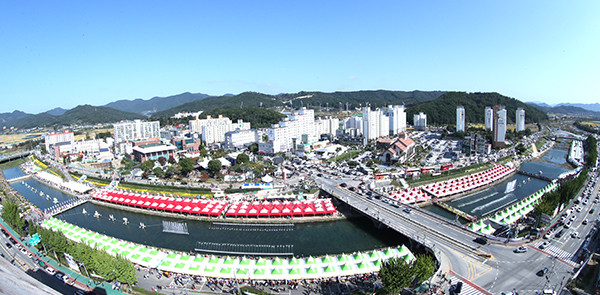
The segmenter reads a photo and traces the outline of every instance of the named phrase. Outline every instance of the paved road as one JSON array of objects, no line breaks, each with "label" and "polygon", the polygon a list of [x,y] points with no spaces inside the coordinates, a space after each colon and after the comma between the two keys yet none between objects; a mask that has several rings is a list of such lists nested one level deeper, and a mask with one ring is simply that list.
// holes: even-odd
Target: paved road
[{"label": "paved road", "polygon": [[[529,251],[525,253],[514,253],[515,244],[506,245],[500,242],[496,242],[483,246],[472,241],[477,235],[467,229],[415,208],[410,213],[402,212],[406,205],[400,205],[398,209],[377,199],[371,200],[336,185],[349,180],[318,178],[317,183],[327,191],[332,192],[341,200],[413,239],[434,248],[441,263],[440,270],[455,282],[458,278],[466,283],[472,291],[481,294],[498,294],[515,290],[522,294],[534,294],[544,289],[559,290],[574,273],[580,262],[576,255],[598,216],[600,205],[590,202],[598,195],[598,183],[594,188],[592,195],[587,205],[579,204],[582,208],[581,212],[575,212],[576,220],[570,228],[564,230],[561,239],[551,238],[550,246],[542,250],[537,247],[544,241],[536,241],[527,245]],[[536,272],[547,267],[549,272],[543,276],[537,276]],[[577,232],[581,238],[571,238],[572,232]],[[581,224],[586,217],[589,221],[587,225]],[[588,212],[593,208],[594,214]],[[486,257],[488,253],[492,255],[490,258]]]}]

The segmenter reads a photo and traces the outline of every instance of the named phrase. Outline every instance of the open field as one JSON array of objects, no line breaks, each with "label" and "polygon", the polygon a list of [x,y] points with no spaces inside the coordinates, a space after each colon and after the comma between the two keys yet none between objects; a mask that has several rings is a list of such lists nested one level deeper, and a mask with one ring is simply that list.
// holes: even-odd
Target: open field
[{"label": "open field", "polygon": [[18,134],[6,134],[0,135],[0,144],[12,144],[24,141],[29,139],[33,139],[34,137],[32,136],[38,136],[35,138],[38,138],[45,134],[44,132],[34,132],[36,133]]}]

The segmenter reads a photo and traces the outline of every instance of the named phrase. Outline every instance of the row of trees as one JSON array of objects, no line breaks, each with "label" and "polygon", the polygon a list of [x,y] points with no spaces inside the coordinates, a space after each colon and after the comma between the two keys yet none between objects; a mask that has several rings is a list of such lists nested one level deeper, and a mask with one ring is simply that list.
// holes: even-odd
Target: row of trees
[{"label": "row of trees", "polygon": [[[135,283],[136,279],[134,266],[131,262],[124,258],[119,256],[115,257],[101,250],[92,248],[86,244],[70,242],[62,233],[46,229],[36,225],[27,227],[27,231],[32,235],[36,233],[40,235],[42,243],[36,245],[39,250],[45,249],[50,252],[56,253],[56,257],[65,253],[72,255],[74,259],[84,264],[88,272],[100,276],[109,281],[115,280],[122,283],[131,284]],[[16,202],[8,200],[3,203],[2,218],[18,232],[22,234],[26,233],[24,229],[27,223],[21,216],[21,210]]]},{"label": "row of trees", "polygon": [[399,294],[405,288],[418,285],[429,279],[434,273],[436,264],[432,256],[426,255],[417,255],[415,260],[409,263],[401,259],[394,258],[383,262],[379,274],[384,287],[384,292],[387,294]]},{"label": "row of trees", "polygon": [[540,203],[535,207],[534,212],[534,216],[540,217],[542,213],[552,216],[556,208],[561,204],[565,204],[575,197],[585,183],[587,179],[588,175],[588,170],[589,169],[585,168],[580,172],[579,176],[560,185],[558,189],[555,191],[545,194]]},{"label": "row of trees", "polygon": [[598,155],[597,146],[597,141],[595,137],[590,135],[589,135],[585,141],[584,142],[584,149],[586,153],[585,157],[586,167],[590,168],[595,166],[597,159]]},{"label": "row of trees", "polygon": [[32,226],[29,230],[31,234],[39,233],[44,246],[38,245],[38,248],[45,248],[45,250],[55,252],[59,255],[66,253],[70,254],[76,260],[84,264],[86,269],[89,273],[93,273],[104,278],[105,280],[112,281],[116,280],[122,283],[131,284],[136,283],[136,276],[135,269],[132,263],[123,257],[119,255],[115,257],[101,250],[93,248],[83,243],[75,243],[70,241],[61,233],[50,230],[37,226]]}]

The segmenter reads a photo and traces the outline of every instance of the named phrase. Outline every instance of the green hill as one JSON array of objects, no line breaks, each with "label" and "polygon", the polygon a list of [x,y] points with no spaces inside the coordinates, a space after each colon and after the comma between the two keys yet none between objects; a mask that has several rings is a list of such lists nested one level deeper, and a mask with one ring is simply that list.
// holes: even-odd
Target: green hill
[{"label": "green hill", "polygon": [[413,114],[421,112],[427,114],[427,118],[428,124],[444,125],[449,124],[456,124],[456,107],[462,105],[465,109],[465,117],[466,123],[483,123],[485,116],[484,111],[486,106],[505,105],[507,112],[507,119],[510,125],[515,123],[515,112],[519,106],[525,110],[526,123],[534,123],[546,120],[548,119],[547,115],[542,111],[532,106],[515,99],[504,96],[497,93],[477,93],[455,92],[448,92],[436,99],[431,101],[418,104],[407,109],[407,122],[412,123]]},{"label": "green hill", "polygon": [[293,94],[281,94],[277,97],[281,99],[288,105],[291,105],[296,108],[303,106],[312,107],[319,106],[324,107],[328,104],[330,108],[339,108],[341,101],[343,109],[348,102],[348,108],[357,108],[364,105],[368,102],[373,107],[382,107],[390,104],[395,105],[403,104],[408,106],[436,99],[445,92],[441,91],[401,91],[376,90],[372,91],[335,92],[330,93],[320,92],[301,92]]},{"label": "green hill", "polygon": [[164,111],[158,112],[152,115],[153,118],[169,117],[181,112],[194,112],[202,110],[208,110],[217,108],[226,109],[248,107],[260,107],[262,102],[262,107],[269,108],[283,105],[283,103],[274,96],[255,92],[245,92],[237,95],[229,96],[208,97],[201,100],[199,100],[187,103]]},{"label": "green hill", "polygon": [[103,106],[122,111],[146,115],[172,108],[193,101],[204,99],[210,95],[199,93],[192,93],[186,92],[181,94],[164,97],[156,97],[146,100],[141,99],[127,100],[121,100],[109,103]]},{"label": "green hill", "polygon": [[63,114],[59,116],[53,116],[47,113],[42,113],[35,115],[31,115],[15,122],[15,127],[24,129],[42,126],[83,125],[105,123],[114,123],[122,120],[145,119],[145,117],[137,114],[119,111],[111,108],[86,105],[81,105],[67,111]]}]

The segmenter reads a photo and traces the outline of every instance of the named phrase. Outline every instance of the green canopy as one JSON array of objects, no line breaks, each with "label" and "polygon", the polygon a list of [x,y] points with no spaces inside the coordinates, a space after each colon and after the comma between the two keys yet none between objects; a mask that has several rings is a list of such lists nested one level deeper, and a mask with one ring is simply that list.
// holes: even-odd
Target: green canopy
[{"label": "green canopy", "polygon": [[333,259],[329,256],[326,256],[321,258],[322,263],[333,263]]},{"label": "green canopy", "polygon": [[266,265],[266,260],[264,258],[260,258],[256,261],[255,265],[263,266]]},{"label": "green canopy", "polygon": [[296,265],[300,264],[300,260],[294,257],[293,259],[292,257],[291,261],[290,259],[288,263],[290,265]]},{"label": "green canopy", "polygon": [[281,268],[275,268],[271,270],[271,275],[282,275],[283,273]]},{"label": "green canopy", "polygon": [[328,266],[324,268],[324,272],[327,273],[335,272],[335,270],[333,266]]},{"label": "green canopy", "polygon": [[344,254],[343,255],[338,257],[338,261],[341,262],[345,262],[349,261],[349,256]]},{"label": "green canopy", "polygon": [[357,263],[357,267],[360,269],[364,269],[369,267],[368,266],[366,263],[362,262],[358,264]]},{"label": "green canopy", "polygon": [[244,257],[244,258],[241,259],[239,263],[241,265],[249,265],[250,263],[250,259]]},{"label": "green canopy", "polygon": [[211,267],[205,267],[204,272],[213,272],[215,271],[215,267],[213,266]]},{"label": "green canopy", "polygon": [[306,271],[307,274],[314,274],[318,273],[318,272],[317,268],[313,267],[309,267],[311,268],[307,268]]},{"label": "green canopy", "polygon": [[231,273],[231,270],[233,270],[229,267],[225,267],[227,268],[221,268],[220,273],[222,273],[226,274]]},{"label": "green canopy", "polygon": [[405,255],[403,258],[405,262],[410,262],[412,260],[411,255]]},{"label": "green canopy", "polygon": [[345,264],[341,266],[341,270],[344,271],[348,271],[352,270],[351,266],[347,265],[349,264]]},{"label": "green canopy", "polygon": [[358,253],[353,256],[354,260],[362,260],[363,258],[363,257],[362,253]]},{"label": "green canopy", "polygon": [[218,263],[219,259],[217,257],[213,256],[211,256],[208,262],[209,263],[215,264]]},{"label": "green canopy", "polygon": [[288,275],[299,275],[300,273],[300,269],[296,268],[292,268],[294,269],[290,269],[288,273],[290,274]]},{"label": "green canopy", "polygon": [[384,255],[388,256],[391,255],[391,251],[388,247],[388,249],[383,250]]},{"label": "green canopy", "polygon": [[379,256],[377,252],[375,251],[370,252],[368,255],[370,258],[378,258]]},{"label": "green canopy", "polygon": [[373,263],[374,266],[379,267],[381,265],[381,261],[379,260],[375,261]]},{"label": "green canopy", "polygon": [[242,269],[238,269],[236,272],[236,274],[243,275],[249,274],[248,273],[248,269],[246,268]]},{"label": "green canopy", "polygon": [[272,265],[283,265],[283,260],[280,258],[279,257],[275,258],[272,262]]},{"label": "green canopy", "polygon": [[265,269],[261,268],[257,269],[254,270],[254,275],[264,275],[265,273]]},{"label": "green canopy", "polygon": [[316,262],[315,258],[313,258],[312,256],[310,257],[305,260],[305,264],[315,264]]},{"label": "green canopy", "polygon": [[224,260],[224,264],[234,264],[234,259],[230,257],[227,257],[225,261]]}]

